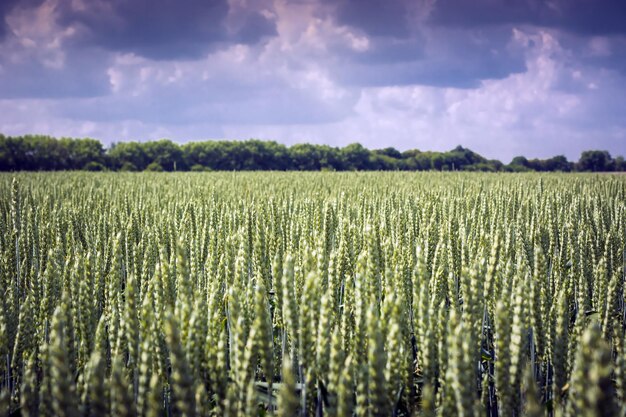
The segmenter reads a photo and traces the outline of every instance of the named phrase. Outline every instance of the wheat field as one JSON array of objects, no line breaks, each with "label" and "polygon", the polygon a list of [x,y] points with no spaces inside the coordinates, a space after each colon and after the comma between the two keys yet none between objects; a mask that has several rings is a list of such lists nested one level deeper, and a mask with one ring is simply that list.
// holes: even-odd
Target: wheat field
[{"label": "wheat field", "polygon": [[44,416],[626,416],[625,303],[626,177],[576,174],[366,173],[210,173],[160,174],[70,173],[0,174],[0,414]]}]

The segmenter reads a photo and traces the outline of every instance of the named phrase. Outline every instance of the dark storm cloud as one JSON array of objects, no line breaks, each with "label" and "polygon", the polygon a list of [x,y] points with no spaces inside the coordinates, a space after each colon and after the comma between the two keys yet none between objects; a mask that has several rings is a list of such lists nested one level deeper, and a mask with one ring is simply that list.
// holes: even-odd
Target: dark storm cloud
[{"label": "dark storm cloud", "polygon": [[59,20],[63,25],[79,24],[84,31],[81,42],[115,51],[128,52],[154,59],[198,58],[222,43],[254,43],[267,36],[276,35],[275,23],[254,11],[245,11],[241,24],[234,30],[227,25],[229,6],[227,0],[190,0],[182,2],[177,0],[108,0],[108,1],[88,1],[85,8],[74,8],[71,2],[65,2],[59,10],[60,16]]},{"label": "dark storm cloud", "polygon": [[39,131],[60,136],[87,134],[98,138],[163,137],[164,133],[176,140],[205,137],[213,132],[232,137],[263,137],[293,142],[304,138],[325,144],[349,138],[377,148],[382,139],[399,148],[448,149],[460,143],[485,154],[506,159],[520,153],[545,156],[562,152],[574,158],[581,150],[599,146],[616,152],[626,139],[626,103],[621,92],[626,90],[626,0],[113,0],[0,0],[0,130],[14,135]]},{"label": "dark storm cloud", "polygon": [[412,85],[417,84],[443,87],[472,88],[478,86],[482,79],[500,79],[526,70],[523,50],[510,45],[511,30],[503,28],[490,28],[485,30],[431,29],[427,38],[420,37],[408,40],[392,41],[382,39],[374,40],[368,51],[358,53],[342,54],[344,63],[337,66],[337,74],[342,84],[366,86]]},{"label": "dark storm cloud", "polygon": [[232,38],[234,41],[245,44],[252,44],[256,43],[264,37],[273,36],[277,34],[276,29],[275,22],[268,19],[259,13],[253,12],[249,12],[243,16],[239,25]]},{"label": "dark storm cloud", "polygon": [[0,2],[0,41],[5,37],[9,30],[8,26],[5,19],[7,14],[9,13],[18,2],[18,0],[7,0]]},{"label": "dark storm cloud", "polygon": [[561,0],[562,13],[552,15],[547,18],[545,25],[559,27],[574,32],[591,35],[610,34],[626,34],[626,2],[623,0],[598,0],[594,1],[586,0]]},{"label": "dark storm cloud", "polygon": [[358,52],[350,51],[341,51],[342,55],[352,56],[355,61],[366,64],[386,63],[384,64],[409,62],[425,58],[426,39],[420,36],[416,37],[403,39],[396,39],[374,38],[369,41],[369,47],[367,51]]},{"label": "dark storm cloud", "polygon": [[438,0],[430,17],[429,22],[436,25],[459,27],[478,27],[489,25],[519,23],[530,23],[534,20],[538,20],[541,14],[546,13],[548,6],[543,4],[526,0],[492,1],[494,0]]},{"label": "dark storm cloud", "polygon": [[[427,16],[431,2],[427,1],[399,0],[321,0],[324,5],[333,4],[333,18],[340,24],[354,28],[369,36],[368,50],[358,51],[340,48],[334,51],[336,59],[341,63],[333,69],[340,83],[355,86],[377,86],[422,85],[443,87],[474,88],[484,79],[500,79],[525,70],[524,50],[510,48],[513,27],[506,25],[482,25],[462,27],[435,25],[420,20],[417,16]],[[494,22],[508,6],[494,4]],[[457,16],[462,19],[462,12]]]},{"label": "dark storm cloud", "polygon": [[442,0],[438,0],[430,17],[429,23],[437,25],[463,27],[478,27],[488,25],[511,24],[526,24],[538,26],[558,28],[577,33],[591,35],[626,33],[626,2],[622,0],[558,0],[550,2],[541,0]]},{"label": "dark storm cloud", "polygon": [[[339,22],[362,30],[369,35],[374,36],[389,36],[401,38],[409,35],[410,31],[408,9],[409,2],[405,0],[342,0],[337,3],[336,16]],[[327,3],[331,0],[325,0]]]},{"label": "dark storm cloud", "polygon": [[[449,61],[431,62],[426,63],[418,61],[401,65],[393,64],[388,65],[382,64],[378,66],[357,65],[339,74],[339,80],[347,85],[380,87],[389,86],[420,85],[437,87],[470,88],[475,88],[479,86],[481,81],[487,79],[499,79],[504,78],[514,72],[520,72],[525,68],[522,62],[518,68],[511,65],[503,65],[496,59],[491,59],[490,62],[496,62],[495,66],[489,68],[484,62],[463,63],[459,62],[452,65]],[[385,77],[381,77],[381,73],[385,73]]]},{"label": "dark storm cloud", "polygon": [[33,64],[25,71],[16,71],[11,79],[0,78],[0,98],[65,98],[90,97],[108,93],[109,89],[108,79],[105,74],[99,71],[87,73],[83,71],[71,71],[45,68],[39,64]]},{"label": "dark storm cloud", "polygon": [[588,49],[579,53],[580,59],[584,64],[594,67],[598,67],[616,71],[626,76],[626,36],[618,36],[601,40],[601,42],[606,42],[607,49],[604,54]]},{"label": "dark storm cloud", "polygon": [[43,0],[0,0],[0,43],[10,33],[10,29],[6,21],[7,15],[11,12],[17,7],[34,7],[42,3]]},{"label": "dark storm cloud", "polygon": [[587,65],[594,67],[598,67],[616,71],[622,74],[622,75],[626,75],[626,42],[622,42],[625,44],[623,49],[618,50],[611,53],[611,55],[603,56],[597,56],[585,57],[580,60]]},{"label": "dark storm cloud", "polygon": [[0,76],[0,99],[13,98],[44,98],[48,99],[90,97],[104,95],[110,91],[109,78],[104,68],[109,64],[108,58],[101,53],[86,51],[78,51],[66,50],[63,67],[57,67],[46,65],[38,59],[26,60],[15,63],[0,58],[0,62],[8,76]]}]

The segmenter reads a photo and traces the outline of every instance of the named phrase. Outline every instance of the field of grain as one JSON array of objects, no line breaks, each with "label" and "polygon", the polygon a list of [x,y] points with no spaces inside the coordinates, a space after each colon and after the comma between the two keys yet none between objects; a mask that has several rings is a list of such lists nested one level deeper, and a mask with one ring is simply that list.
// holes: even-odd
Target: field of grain
[{"label": "field of grain", "polygon": [[563,174],[362,173],[265,173],[109,174],[105,173],[0,174],[0,414],[35,416],[461,416],[609,416],[625,414],[626,381],[624,283],[626,227],[626,177]]}]

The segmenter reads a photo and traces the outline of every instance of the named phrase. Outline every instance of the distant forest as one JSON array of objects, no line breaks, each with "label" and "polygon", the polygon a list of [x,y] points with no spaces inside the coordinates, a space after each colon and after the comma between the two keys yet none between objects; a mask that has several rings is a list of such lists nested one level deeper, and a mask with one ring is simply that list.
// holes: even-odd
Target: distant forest
[{"label": "distant forest", "polygon": [[326,145],[296,144],[288,147],[273,141],[250,140],[242,141],[214,141],[192,142],[180,145],[168,140],[141,142],[120,142],[105,148],[102,143],[94,139],[55,138],[41,135],[7,136],[0,134],[0,171],[47,171],[70,170],[107,171],[179,171],[248,170],[305,171],[394,170],[417,171],[433,170],[450,171],[458,170],[467,171],[517,172],[532,171],[593,172],[626,171],[626,163],[621,155],[613,159],[608,151],[592,150],[583,152],[577,162],[569,161],[562,155],[546,159],[528,159],[522,156],[516,157],[508,164],[486,158],[466,148],[459,146],[447,152],[409,150],[402,152],[391,147],[370,150],[357,143],[340,148]]}]

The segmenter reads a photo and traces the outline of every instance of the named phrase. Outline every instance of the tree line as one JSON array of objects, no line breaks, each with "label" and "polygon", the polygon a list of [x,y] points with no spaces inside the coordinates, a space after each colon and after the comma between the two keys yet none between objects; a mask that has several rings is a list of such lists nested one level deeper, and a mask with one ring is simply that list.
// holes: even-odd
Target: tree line
[{"label": "tree line", "polygon": [[529,159],[518,155],[508,165],[493,159],[488,159],[460,145],[447,152],[422,151],[414,149],[402,152],[392,147],[370,150],[357,143],[340,148],[326,145],[298,144],[288,146],[272,141],[264,141],[252,139],[244,141],[213,141],[191,142],[179,145],[169,140],[142,142],[120,142],[105,148],[100,141],[88,138],[82,139],[63,138],[59,139],[42,135],[8,136],[0,134],[0,171],[45,171],[68,170],[111,171],[148,171],[275,170],[279,171],[296,170],[304,171],[391,170],[423,171],[428,170],[498,171],[513,172],[537,171],[590,172],[626,171],[626,163],[621,155],[613,159],[608,151],[592,150],[582,152],[578,161],[574,162],[561,155],[546,159]]}]

